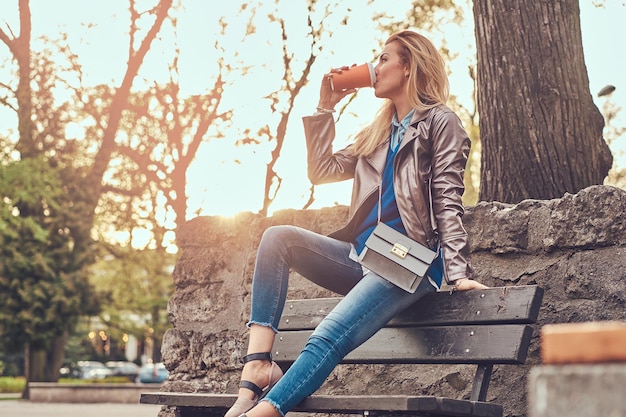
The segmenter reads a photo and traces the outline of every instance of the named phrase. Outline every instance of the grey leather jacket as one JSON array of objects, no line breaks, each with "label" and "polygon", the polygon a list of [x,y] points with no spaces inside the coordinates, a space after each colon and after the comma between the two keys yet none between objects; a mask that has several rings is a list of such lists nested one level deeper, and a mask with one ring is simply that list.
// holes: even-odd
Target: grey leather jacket
[{"label": "grey leather jacket", "polygon": [[[404,136],[394,163],[394,189],[401,218],[409,237],[434,249],[439,239],[443,252],[444,277],[448,283],[464,278],[472,278],[468,235],[462,223],[464,208],[462,201],[464,172],[470,148],[470,141],[457,115],[448,107],[442,105],[422,112],[416,111]],[[330,236],[350,243],[355,237],[355,227],[370,211],[378,199],[378,188],[380,184],[389,145],[389,139],[367,157],[357,157],[350,150],[350,146],[334,153],[332,145],[335,136],[335,126],[332,114],[321,113],[303,118],[308,156],[308,175],[311,182],[317,184],[353,179],[353,185],[348,224]],[[432,212],[429,208],[429,193],[432,194]]]}]

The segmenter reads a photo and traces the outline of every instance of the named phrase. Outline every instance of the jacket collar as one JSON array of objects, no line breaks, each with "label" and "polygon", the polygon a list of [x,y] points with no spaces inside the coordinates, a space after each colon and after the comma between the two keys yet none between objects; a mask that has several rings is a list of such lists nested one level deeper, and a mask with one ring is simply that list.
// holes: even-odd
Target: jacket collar
[{"label": "jacket collar", "polygon": [[432,109],[425,109],[420,111],[416,110],[411,120],[410,125],[411,127],[416,128],[420,121],[422,121],[426,119],[431,110]]},{"label": "jacket collar", "polygon": [[409,127],[405,133],[400,145],[400,149],[404,148],[404,147],[418,136],[418,128],[419,123],[427,118],[432,109],[419,110],[421,111],[415,110],[415,111],[411,120]]},{"label": "jacket collar", "polygon": [[[416,109],[410,122],[409,127],[405,133],[400,145],[401,150],[403,147],[417,136],[417,127],[419,123],[427,118],[432,109],[417,110]],[[367,157],[369,164],[379,173],[383,172],[389,145],[389,139],[380,144],[374,152]]]}]

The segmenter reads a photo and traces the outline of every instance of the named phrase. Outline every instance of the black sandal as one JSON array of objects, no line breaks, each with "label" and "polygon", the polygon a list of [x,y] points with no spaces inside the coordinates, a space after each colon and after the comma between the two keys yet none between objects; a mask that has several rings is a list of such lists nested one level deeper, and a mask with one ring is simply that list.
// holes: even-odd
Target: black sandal
[{"label": "black sandal", "polygon": [[253,392],[255,395],[254,399],[238,398],[233,405],[223,417],[240,417],[252,408],[262,399],[266,396],[269,391],[278,381],[283,375],[281,368],[276,363],[272,361],[271,353],[267,352],[262,352],[260,353],[254,353],[246,355],[241,359],[245,366],[245,364],[251,361],[260,360],[268,361],[271,365],[268,380],[268,384],[262,388],[250,381],[245,380],[241,380],[239,386],[241,388],[245,388]]}]

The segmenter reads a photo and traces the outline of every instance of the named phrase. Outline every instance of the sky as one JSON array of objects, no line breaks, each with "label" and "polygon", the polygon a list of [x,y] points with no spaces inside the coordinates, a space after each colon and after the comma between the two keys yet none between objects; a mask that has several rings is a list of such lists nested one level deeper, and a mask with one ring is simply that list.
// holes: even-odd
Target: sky
[{"label": "sky", "polygon": [[[253,47],[239,48],[245,29],[245,21],[236,19],[237,2],[207,2],[203,0],[184,0],[185,12],[181,17],[176,35],[180,51],[180,81],[182,90],[191,93],[205,92],[212,86],[210,73],[223,51],[215,51],[216,15],[228,15],[230,26],[225,42],[226,52],[240,49],[240,61],[255,63],[255,69],[247,76],[233,80],[232,91],[224,105],[236,108],[238,115],[233,126],[232,136],[222,140],[213,140],[201,149],[196,162],[189,171],[189,219],[199,213],[205,215],[231,215],[241,211],[258,211],[262,204],[265,167],[271,147],[267,145],[234,148],[233,141],[241,137],[243,128],[268,122],[272,125],[271,114],[261,108],[265,103],[247,99],[262,96],[276,89],[281,78],[280,50],[267,41],[279,37],[276,25],[258,26]],[[333,66],[371,61],[380,40],[373,36],[375,24],[370,16],[382,6],[389,13],[397,6],[400,18],[404,15],[408,0],[380,1],[371,8],[352,6],[366,2],[345,1],[335,10],[338,17],[349,9],[349,25],[333,31],[333,36],[326,39],[307,86],[297,98],[283,151],[276,168],[283,181],[283,187],[271,209],[300,208],[308,199],[309,182],[306,178],[306,160],[301,117],[314,111],[320,78]],[[88,83],[108,82],[118,85],[125,68],[127,41],[124,34],[128,27],[126,0],[95,1],[77,0],[31,0],[34,38],[44,35],[54,39],[64,32],[70,33],[72,45],[84,67]],[[616,85],[616,91],[607,99],[623,108],[618,124],[626,125],[626,62],[620,42],[626,38],[626,0],[604,0],[604,7],[595,7],[596,0],[580,0],[583,44],[591,91],[597,106],[601,108],[607,98],[596,97],[597,92],[607,84]],[[467,76],[467,66],[471,58],[474,37],[471,11],[462,27],[450,27],[444,31],[447,44],[458,56],[451,63],[451,92],[467,103],[471,100],[471,85]],[[337,147],[343,147],[365,122],[371,118],[380,105],[370,89],[362,89],[350,107],[359,114],[344,114],[338,128]],[[305,37],[306,12],[301,0],[290,2],[289,10],[278,11],[288,21],[292,51],[308,51],[296,42]],[[349,203],[351,182],[316,186],[314,208]],[[153,48],[141,72],[147,78],[162,79],[168,75],[166,66],[171,48]],[[9,13],[0,14],[0,24],[17,29],[17,0],[13,0]],[[0,110],[0,132],[15,127],[14,116]],[[614,154],[624,152],[626,139],[622,136],[614,145]],[[172,40],[173,32],[166,26],[160,37]],[[437,46],[443,35],[433,33],[432,40]],[[0,48],[0,60],[5,59],[6,49],[2,44]],[[325,25],[333,26],[332,17],[325,20]]]}]

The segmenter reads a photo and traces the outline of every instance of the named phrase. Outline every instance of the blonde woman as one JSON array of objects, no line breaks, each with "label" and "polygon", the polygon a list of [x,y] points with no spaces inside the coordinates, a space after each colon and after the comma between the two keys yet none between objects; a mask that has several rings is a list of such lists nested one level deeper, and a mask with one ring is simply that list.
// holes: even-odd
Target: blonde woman
[{"label": "blonde woman", "polygon": [[[248,353],[245,357],[238,400],[225,417],[282,417],[303,399],[318,389],[342,358],[373,335],[395,315],[427,294],[438,290],[444,280],[461,291],[486,287],[472,279],[467,234],[462,224],[463,206],[461,199],[464,189],[463,179],[470,143],[458,117],[446,105],[449,87],[443,59],[428,39],[413,31],[402,31],[391,36],[386,42],[375,68],[374,94],[385,101],[373,122],[357,135],[354,143],[342,150],[333,153],[334,127],[333,110],[337,103],[356,90],[332,91],[327,73],[322,80],[317,112],[303,119],[308,153],[308,176],[314,184],[353,179],[353,189],[348,222],[344,227],[327,237],[293,226],[277,226],[266,229],[259,246],[253,281]],[[271,359],[270,353],[285,301],[290,268],[321,286],[346,296],[318,326],[298,358],[285,374]],[[394,229],[431,248],[440,247],[440,255],[414,293],[408,293],[360,265],[358,256],[379,219]],[[432,216],[429,202],[432,196]]]}]

